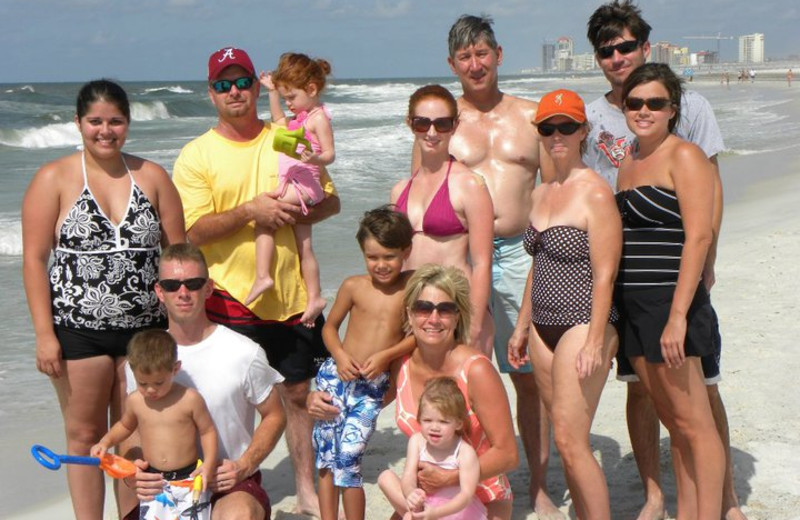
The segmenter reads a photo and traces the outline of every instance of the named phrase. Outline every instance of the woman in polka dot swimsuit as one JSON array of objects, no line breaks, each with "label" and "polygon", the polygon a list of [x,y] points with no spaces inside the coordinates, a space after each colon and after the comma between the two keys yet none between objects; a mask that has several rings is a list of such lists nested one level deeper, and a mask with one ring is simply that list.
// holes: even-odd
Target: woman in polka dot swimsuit
[{"label": "woman in polka dot swimsuit", "polygon": [[[524,302],[520,320],[531,316],[529,351],[539,391],[553,424],[555,441],[561,456],[578,518],[610,519],[608,491],[603,472],[594,457],[589,442],[589,431],[618,343],[617,334],[613,324],[619,318],[612,304],[613,287],[621,252],[622,228],[612,191],[606,181],[582,162],[581,154],[588,131],[583,101],[575,92],[560,90],[546,94],[540,102],[535,120],[544,150],[542,162],[553,180],[534,189],[531,222],[524,236],[524,245],[535,260],[527,283],[532,299]],[[516,361],[526,353],[517,351],[509,354],[509,361]]]}]

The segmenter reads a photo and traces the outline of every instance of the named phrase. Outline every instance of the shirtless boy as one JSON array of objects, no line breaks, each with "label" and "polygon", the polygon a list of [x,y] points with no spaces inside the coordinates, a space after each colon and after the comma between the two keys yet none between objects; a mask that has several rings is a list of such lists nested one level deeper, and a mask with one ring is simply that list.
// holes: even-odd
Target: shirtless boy
[{"label": "shirtless boy", "polygon": [[[361,458],[374,428],[389,382],[388,365],[394,359],[414,349],[413,337],[405,340],[402,326],[404,289],[412,272],[401,269],[410,252],[413,230],[406,216],[385,206],[367,212],[361,222],[356,237],[362,250],[368,274],[349,277],[342,283],[322,331],[323,340],[332,357],[323,363],[316,378],[318,392],[327,392],[330,397],[329,403],[339,408],[340,414],[333,420],[315,422],[312,438],[316,453],[316,463],[319,473],[318,495],[322,520],[336,520],[338,516],[339,493],[341,488],[345,515],[348,520],[363,519],[365,515],[365,498],[360,470]],[[339,340],[338,330],[348,313],[349,319],[344,341]]]},{"label": "shirtless boy", "polygon": [[[144,456],[149,465],[149,472],[162,474],[165,482],[163,492],[153,500],[139,504],[143,519],[177,517],[192,506],[192,478],[201,474],[204,494],[210,478],[215,474],[217,456],[217,432],[204,400],[197,391],[173,382],[173,378],[180,368],[181,362],[177,360],[177,344],[168,332],[161,330],[147,330],[135,334],[128,345],[128,362],[135,377],[138,389],[127,397],[123,416],[89,452],[99,458],[110,448],[117,445],[138,431]],[[197,438],[199,434],[205,462],[198,468]],[[199,518],[210,518],[208,510],[199,512]]]},{"label": "shirtless boy", "polygon": [[509,343],[527,345],[530,316],[518,319],[530,262],[522,244],[522,235],[529,222],[531,196],[539,167],[539,140],[534,121],[538,103],[504,94],[498,87],[498,69],[503,59],[503,49],[496,41],[490,17],[463,15],[451,27],[448,39],[450,68],[460,81],[463,91],[458,103],[460,123],[450,143],[450,151],[456,158],[485,179],[491,195],[494,208],[494,246],[492,268],[492,289],[491,308],[496,330],[494,345],[499,371],[509,374],[517,395],[517,423],[529,466],[531,505],[541,518],[554,519],[563,518],[546,493],[546,472],[549,455],[549,426],[541,405],[529,359],[516,359],[510,364],[508,357]]}]

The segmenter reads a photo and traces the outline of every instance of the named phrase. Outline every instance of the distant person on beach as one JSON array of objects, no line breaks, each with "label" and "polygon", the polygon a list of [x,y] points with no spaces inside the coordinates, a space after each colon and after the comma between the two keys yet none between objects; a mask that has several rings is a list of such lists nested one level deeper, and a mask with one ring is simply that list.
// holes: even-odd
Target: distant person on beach
[{"label": "distant person on beach", "polygon": [[[540,99],[535,120],[542,145],[542,153],[552,165],[553,179],[538,186],[534,191],[529,225],[524,236],[525,250],[534,258],[525,290],[530,299],[524,302],[520,317],[528,316],[531,324],[529,350],[538,387],[553,426],[555,442],[561,455],[572,502],[578,518],[610,519],[610,504],[606,479],[589,443],[590,429],[619,342],[615,326],[620,316],[612,305],[613,289],[621,251],[622,228],[612,190],[602,177],[584,164],[581,157],[588,131],[583,100],[573,91],[560,89],[546,94]],[[524,355],[517,351],[513,357],[520,360]]]},{"label": "distant person on beach", "polygon": [[621,95],[627,124],[636,137],[635,145],[621,163],[617,183],[617,200],[624,227],[622,258],[616,283],[615,302],[623,318],[620,328],[621,348],[650,396],[658,416],[669,431],[677,489],[677,518],[721,519],[726,455],[716,427],[702,373],[701,356],[714,355],[716,348],[716,319],[702,275],[713,235],[715,169],[700,147],[674,135],[673,131],[681,116],[680,110],[682,91],[681,81],[666,64],[650,63],[636,68],[624,82]]},{"label": "distant person on beach", "polygon": [[508,360],[509,346],[528,345],[528,319],[522,329],[515,329],[523,295],[525,282],[530,266],[530,259],[524,250],[522,235],[528,223],[531,199],[539,166],[539,138],[533,123],[537,107],[536,102],[508,95],[500,90],[498,84],[498,71],[503,59],[503,50],[496,40],[490,16],[463,15],[452,25],[448,37],[448,64],[460,82],[463,92],[458,101],[459,124],[450,142],[450,151],[456,159],[484,178],[491,196],[494,210],[493,231],[491,312],[495,328],[494,349],[499,370],[509,375],[517,394],[516,405],[517,424],[528,464],[531,506],[542,519],[555,520],[564,518],[547,494],[546,475],[550,450],[549,425],[542,407],[529,360],[525,358],[520,368],[514,368]]},{"label": "distant person on beach", "polygon": [[[51,378],[62,411],[69,455],[85,456],[108,429],[109,419],[115,423],[120,417],[126,388],[123,367],[128,342],[137,331],[165,325],[165,318],[153,291],[161,245],[186,241],[180,198],[166,171],[157,164],[122,152],[131,120],[127,94],[118,84],[101,78],[83,85],[78,95],[75,122],[82,139],[82,150],[44,165],[37,171],[27,190],[22,205],[23,255],[23,279],[36,339],[36,368]],[[68,465],[67,478],[76,519],[102,519],[106,486],[101,472],[88,466]],[[135,504],[135,496],[124,490],[118,491],[118,507],[123,511]]]},{"label": "distant person on beach", "polygon": [[[471,316],[468,278],[457,267],[427,264],[416,271],[407,284],[403,298],[405,330],[410,332],[417,348],[410,354],[393,362],[390,369],[392,382],[385,401],[388,405],[396,396],[395,413],[398,427],[408,438],[421,430],[418,414],[418,396],[422,394],[426,382],[434,377],[445,376],[455,378],[467,404],[469,421],[469,441],[478,454],[481,481],[478,486],[477,496],[487,507],[489,520],[507,520],[511,518],[513,497],[509,481],[505,474],[517,466],[518,458],[507,395],[499,375],[486,357],[466,344]],[[459,470],[449,470],[427,463],[421,463],[417,478],[418,486],[429,495],[439,489],[459,485]],[[323,392],[313,392],[309,398],[309,410],[313,417],[330,419],[338,415],[338,408],[327,403]]]},{"label": "distant person on beach", "polygon": [[[286,53],[281,56],[277,69],[273,73],[261,73],[261,84],[268,89],[272,123],[285,126],[292,131],[302,128],[311,149],[303,147],[298,159],[282,152],[279,157],[279,185],[273,195],[281,200],[300,205],[304,215],[308,213],[307,207],[318,203],[326,197],[320,182],[320,166],[328,166],[334,161],[335,155],[333,134],[330,122],[330,114],[319,98],[331,69],[330,64],[324,59],[313,60],[304,54]],[[296,223],[293,227],[300,258],[301,271],[308,296],[306,309],[299,320],[310,328],[327,304],[321,294],[319,267],[312,246],[311,225]],[[271,229],[256,225],[256,279],[244,303],[248,306],[263,293],[274,286],[274,281],[270,275],[275,246],[275,240]],[[287,119],[280,102],[281,97],[286,101],[295,117]]]},{"label": "distant person on beach", "polygon": [[788,87],[791,87],[792,86],[793,74],[791,67],[787,72],[786,77],[788,85]]},{"label": "distant person on beach", "polygon": [[[144,458],[148,463],[147,472],[161,474],[164,480],[163,491],[155,499],[139,504],[145,514],[141,519],[154,520],[159,518],[178,517],[192,506],[194,498],[192,483],[195,476],[202,476],[202,493],[199,498],[201,502],[209,502],[206,492],[216,470],[218,437],[216,428],[203,398],[197,391],[174,382],[173,378],[182,364],[177,358],[177,344],[168,332],[161,330],[148,330],[135,334],[128,346],[127,359],[135,380],[138,391],[128,395],[122,417],[90,451],[91,456],[102,457],[112,447],[116,446],[138,431]],[[210,519],[209,508],[198,512],[197,520]],[[198,467],[197,437],[202,447],[202,464]]]},{"label": "distant person on beach", "polygon": [[[592,14],[587,25],[587,36],[594,49],[597,62],[611,86],[611,91],[586,106],[586,111],[591,128],[583,161],[604,177],[614,189],[617,185],[617,172],[622,160],[630,153],[635,136],[626,124],[621,95],[624,82],[634,69],[645,63],[650,51],[649,35],[651,27],[642,17],[640,9],[630,1],[614,1],[601,6]],[[659,424],[653,404],[633,368],[622,355],[618,355],[617,379],[628,382],[626,413],[631,443],[644,488],[646,501],[640,515],[641,519],[663,518],[665,509],[664,496],[661,486],[659,458]],[[685,90],[681,99],[680,118],[676,123],[676,135],[701,147],[714,168],[713,239],[707,255],[702,276],[705,287],[709,292],[715,281],[714,267],[716,256],[716,247],[722,221],[723,195],[716,156],[725,149],[721,133],[712,109],[707,100],[697,92]],[[727,415],[717,384],[721,380],[720,367],[721,339],[717,333],[715,337],[715,352],[702,358],[702,367],[716,425],[725,446],[727,466],[723,497],[723,508],[729,520],[740,520],[745,518],[740,509],[734,486]],[[719,331],[715,316],[714,330]]]},{"label": "distant person on beach", "polygon": [[751,68],[748,73],[750,80],[751,83],[754,83],[756,75],[756,71],[755,70]]},{"label": "distant person on beach", "polygon": [[[386,470],[379,476],[378,483],[397,513],[403,515],[404,520],[416,518],[445,518],[449,520],[486,520],[486,509],[475,494],[480,475],[480,468],[475,450],[467,442],[469,422],[466,403],[456,381],[449,377],[438,377],[428,381],[419,400],[418,411],[420,430],[409,438],[404,469],[401,479],[391,470]],[[422,462],[450,470],[458,470],[459,478],[458,485],[440,489],[429,495],[417,485],[417,476]]]},{"label": "distant person on beach", "polygon": [[[300,320],[308,306],[292,224],[298,222],[310,225],[338,213],[340,205],[335,189],[323,168],[320,178],[326,197],[302,215],[300,206],[276,199],[273,195],[279,184],[278,171],[279,154],[271,148],[277,125],[265,123],[258,118],[257,101],[260,86],[251,60],[244,50],[228,47],[210,54],[208,65],[208,94],[217,111],[218,119],[216,126],[183,147],[174,167],[173,178],[183,200],[188,239],[204,252],[216,286],[206,305],[212,318],[251,338],[265,349],[269,363],[286,378],[278,387],[287,415],[286,439],[294,469],[297,498],[296,512],[319,515],[318,501],[314,487],[314,460],[310,442],[312,421],[304,408],[311,379],[328,356],[320,333],[325,319],[319,314],[312,329],[307,327]],[[276,249],[273,274],[274,286],[248,307],[243,304],[250,290],[255,272],[255,225],[274,230]]]},{"label": "distant person on beach", "polygon": [[[339,496],[341,492],[345,517],[349,520],[364,519],[366,502],[361,471],[361,461],[377,421],[389,383],[388,367],[391,361],[410,352],[414,347],[413,337],[406,340],[402,325],[404,288],[412,273],[402,269],[411,249],[413,231],[407,217],[387,206],[367,211],[361,221],[356,236],[363,254],[368,274],[349,277],[342,283],[323,329],[323,338],[331,356],[320,368],[316,378],[316,389],[328,393],[330,403],[341,411],[334,420],[319,420],[315,422],[312,439],[316,453],[321,518],[335,520],[339,517]],[[343,342],[339,337],[339,328],[349,315],[347,329]]]},{"label": "distant person on beach", "polygon": [[427,85],[416,90],[410,97],[406,121],[414,136],[412,156],[417,160],[409,179],[400,180],[392,189],[390,199],[398,211],[407,215],[414,229],[413,247],[405,264],[407,269],[415,269],[426,263],[455,266],[463,271],[470,279],[472,310],[472,326],[469,332],[469,344],[478,347],[486,356],[491,356],[491,339],[494,331],[489,308],[489,299],[491,287],[492,221],[486,217],[493,214],[492,201],[484,179],[456,160],[449,152],[450,141],[459,123],[457,103],[452,94],[441,85]]},{"label": "distant person on beach", "polygon": [[[286,420],[278,393],[273,391],[283,379],[268,363],[264,351],[256,343],[224,326],[211,322],[206,314],[205,303],[212,293],[214,285],[202,253],[191,244],[179,244],[165,249],[162,255],[156,292],[169,317],[169,332],[177,344],[177,358],[181,365],[173,380],[178,384],[194,389],[203,397],[218,431],[219,466],[208,481],[214,520],[268,520],[271,516],[269,497],[261,485],[260,463],[271,453],[281,436]],[[125,482],[135,488],[140,500],[152,500],[162,492],[166,475],[150,472],[148,462],[136,461],[142,470]],[[135,376],[128,366],[128,392],[135,392]],[[127,515],[124,520],[140,519],[137,507]],[[143,436],[141,441],[146,444],[149,440]],[[260,422],[254,427],[257,414]]]}]

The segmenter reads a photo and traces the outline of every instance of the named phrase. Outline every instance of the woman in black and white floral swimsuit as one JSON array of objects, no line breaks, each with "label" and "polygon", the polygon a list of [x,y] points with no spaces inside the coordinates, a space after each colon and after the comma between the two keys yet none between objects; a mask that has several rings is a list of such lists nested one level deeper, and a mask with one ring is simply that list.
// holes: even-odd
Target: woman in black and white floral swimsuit
[{"label": "woman in black and white floral swimsuit", "polygon": [[[118,420],[125,387],[123,364],[128,340],[136,331],[165,325],[165,318],[153,290],[158,277],[158,259],[161,246],[186,240],[180,198],[165,170],[152,162],[122,153],[130,121],[130,109],[125,91],[112,81],[98,80],[84,85],[78,96],[75,120],[83,141],[83,150],[44,165],[35,175],[24,198],[22,211],[24,282],[36,338],[36,362],[38,370],[50,377],[56,390],[64,419],[69,455],[88,455],[89,448],[103,436],[110,421]],[[68,480],[76,518],[102,518],[104,498],[103,474],[95,468],[69,465]],[[48,270],[48,261],[52,251],[55,257]]]}]

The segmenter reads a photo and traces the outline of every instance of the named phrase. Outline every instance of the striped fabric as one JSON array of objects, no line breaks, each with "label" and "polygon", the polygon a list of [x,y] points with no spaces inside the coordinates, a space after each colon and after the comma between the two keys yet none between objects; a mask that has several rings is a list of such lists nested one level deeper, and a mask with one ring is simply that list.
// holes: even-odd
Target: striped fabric
[{"label": "striped fabric", "polygon": [[616,285],[626,287],[643,287],[672,286],[676,285],[685,236],[677,197],[675,191],[655,186],[641,186],[633,189],[621,191],[615,195],[623,224],[623,249]]}]

